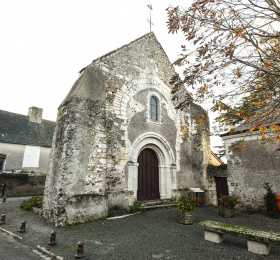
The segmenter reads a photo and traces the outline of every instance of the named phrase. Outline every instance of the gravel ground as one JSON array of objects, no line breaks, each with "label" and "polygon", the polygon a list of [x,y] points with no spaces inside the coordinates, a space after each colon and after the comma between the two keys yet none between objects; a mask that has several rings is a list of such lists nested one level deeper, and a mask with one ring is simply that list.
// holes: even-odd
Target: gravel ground
[{"label": "gravel ground", "polygon": [[[270,219],[264,215],[258,214],[248,215],[237,210],[236,217],[232,219],[225,218],[218,216],[218,209],[214,207],[200,207],[195,210],[195,225],[181,225],[176,222],[176,208],[165,209],[145,212],[124,218],[109,220],[101,220],[77,225],[58,228],[54,228],[49,224],[40,216],[36,215],[32,212],[24,211],[18,207],[23,198],[10,200],[7,198],[8,204],[0,204],[0,214],[6,214],[6,224],[1,227],[23,237],[20,242],[34,250],[37,244],[44,247],[65,259],[75,259],[76,250],[78,241],[83,240],[85,244],[84,249],[85,259],[158,259],[197,259],[201,260],[218,259],[280,259],[280,246],[271,245],[271,251],[269,256],[263,256],[250,253],[247,250],[247,243],[245,239],[226,236],[223,243],[217,244],[204,240],[203,230],[198,229],[198,223],[205,220],[212,220],[251,227],[280,232],[280,220]],[[51,230],[56,230],[57,234],[57,245],[52,247],[48,245]],[[18,232],[22,220],[26,220],[27,232],[22,234]]]}]

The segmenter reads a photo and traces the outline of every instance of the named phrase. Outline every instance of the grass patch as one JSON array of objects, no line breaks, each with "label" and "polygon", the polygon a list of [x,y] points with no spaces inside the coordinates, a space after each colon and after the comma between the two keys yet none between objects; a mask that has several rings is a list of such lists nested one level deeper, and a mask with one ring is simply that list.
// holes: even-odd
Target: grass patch
[{"label": "grass patch", "polygon": [[29,172],[22,169],[21,170],[19,173],[29,173]]}]

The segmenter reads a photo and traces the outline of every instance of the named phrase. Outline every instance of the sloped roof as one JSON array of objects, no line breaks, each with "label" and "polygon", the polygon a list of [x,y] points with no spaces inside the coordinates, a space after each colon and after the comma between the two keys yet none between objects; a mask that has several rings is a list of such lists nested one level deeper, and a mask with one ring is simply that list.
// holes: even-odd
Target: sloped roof
[{"label": "sloped roof", "polygon": [[110,52],[92,61],[92,63],[98,62],[99,61],[110,56],[115,53],[129,46],[131,46],[136,43],[137,43],[146,38],[154,38],[158,44],[160,48],[163,52],[167,58],[169,61],[169,59],[166,53],[153,32],[150,32],[134,40],[129,43],[122,46],[123,47],[117,48],[117,49]]},{"label": "sloped roof", "polygon": [[[267,127],[268,126],[276,124],[280,124],[280,108],[278,102],[274,101],[273,101],[259,111],[257,115],[253,116],[249,121],[248,124],[242,124],[236,127],[233,133],[228,132],[220,135],[221,137],[231,135],[237,134],[248,131],[250,129],[253,127],[254,127],[254,121],[256,120],[260,120],[264,119],[262,125]],[[258,115],[266,114],[267,112],[268,114],[268,115],[261,117],[258,118]],[[273,116],[272,117],[272,112],[275,115]]]},{"label": "sloped roof", "polygon": [[[150,32],[134,40],[129,43],[122,46],[112,51],[97,58],[93,60],[91,64],[93,64],[108,58],[113,55],[125,48],[134,45],[134,44],[139,42],[146,38],[153,38],[158,44],[160,48],[163,52],[169,62],[169,59],[167,55],[159,41],[157,39],[154,33],[152,32]],[[83,72],[89,65],[80,70],[79,73]],[[170,63],[172,67],[174,70],[175,72],[174,66]]]},{"label": "sloped roof", "polygon": [[47,147],[51,147],[55,126],[55,122],[47,120],[42,120],[41,124],[30,122],[28,116],[23,115],[0,110],[0,142],[7,143],[20,144],[33,145]]}]

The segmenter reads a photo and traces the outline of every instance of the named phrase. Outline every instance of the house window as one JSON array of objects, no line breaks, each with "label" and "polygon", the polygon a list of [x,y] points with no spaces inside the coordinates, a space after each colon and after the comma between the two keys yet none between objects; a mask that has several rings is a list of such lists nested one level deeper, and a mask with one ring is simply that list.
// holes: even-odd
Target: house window
[{"label": "house window", "polygon": [[150,101],[150,120],[155,121],[159,121],[158,118],[159,110],[158,112],[159,103],[158,98],[155,96],[151,96]]},{"label": "house window", "polygon": [[23,159],[22,167],[39,167],[40,153],[40,147],[38,146],[32,146],[26,145],[25,148]]},{"label": "house window", "polygon": [[5,163],[6,157],[6,155],[0,154],[0,172],[3,172],[4,170]]}]

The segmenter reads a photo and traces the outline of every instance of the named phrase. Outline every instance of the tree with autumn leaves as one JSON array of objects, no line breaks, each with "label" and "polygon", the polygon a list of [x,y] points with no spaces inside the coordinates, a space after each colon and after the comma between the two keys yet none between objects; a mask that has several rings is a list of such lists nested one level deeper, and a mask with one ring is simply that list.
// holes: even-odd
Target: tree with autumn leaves
[{"label": "tree with autumn leaves", "polygon": [[[212,112],[218,111],[221,115],[216,118],[218,123],[217,131],[229,131],[233,133],[238,125],[247,125],[245,135],[258,130],[263,139],[280,141],[280,101],[279,97],[280,83],[280,31],[280,0],[193,0],[192,6],[185,10],[180,7],[171,7],[167,8],[168,18],[168,28],[170,33],[175,33],[181,29],[189,45],[182,45],[182,52],[175,65],[184,67],[183,78],[176,74],[171,80],[173,97],[178,103],[177,109],[182,109],[194,101],[200,103],[208,101],[212,103]],[[201,116],[201,122],[205,116],[205,114]]]}]

